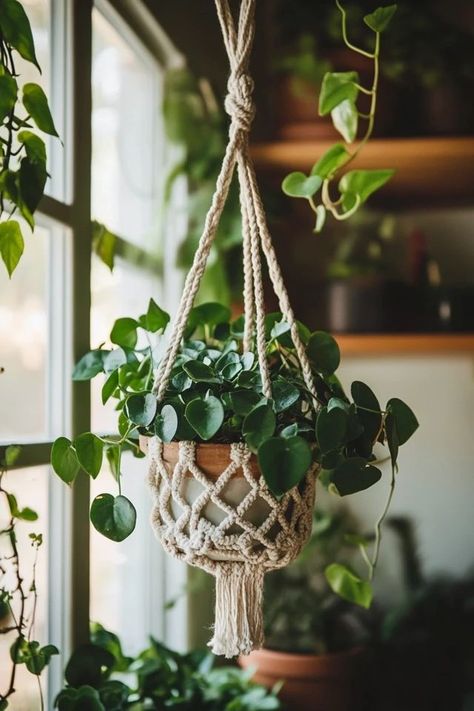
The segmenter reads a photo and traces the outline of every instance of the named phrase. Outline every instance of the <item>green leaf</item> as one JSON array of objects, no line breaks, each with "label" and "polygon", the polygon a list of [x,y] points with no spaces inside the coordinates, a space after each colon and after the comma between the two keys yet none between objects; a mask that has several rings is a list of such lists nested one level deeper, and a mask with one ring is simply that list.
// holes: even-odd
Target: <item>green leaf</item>
[{"label": "green leaf", "polygon": [[377,190],[383,186],[393,175],[395,171],[390,169],[382,170],[354,170],[347,173],[342,177],[339,183],[339,190],[343,196],[343,206],[346,211],[354,205],[354,196],[358,195],[362,204]]},{"label": "green leaf", "polygon": [[20,520],[29,521],[36,521],[38,518],[38,514],[30,508],[26,507],[22,509],[19,508],[16,497],[10,493],[6,494],[9,505],[10,512],[11,516]]},{"label": "green leaf", "polygon": [[22,255],[24,248],[24,242],[19,223],[14,220],[8,220],[0,224],[0,254],[7,269],[9,276],[11,277]]},{"label": "green leaf", "polygon": [[318,191],[322,184],[322,180],[320,176],[316,175],[312,175],[308,176],[301,172],[292,172],[284,178],[282,185],[282,189],[285,194],[291,197],[302,198],[312,198]]},{"label": "green leaf", "polygon": [[120,368],[128,362],[129,362],[128,358],[127,353],[123,348],[118,348],[108,352],[102,359],[104,373],[110,373]]},{"label": "green leaf", "polygon": [[338,344],[330,334],[322,331],[316,331],[311,336],[307,345],[307,353],[317,372],[325,374],[333,374],[338,367],[340,362],[340,352]]},{"label": "green leaf", "polygon": [[359,83],[359,76],[357,72],[353,71],[336,73],[332,72],[327,72],[323,79],[319,100],[319,114],[323,116],[329,113],[344,100],[349,100],[355,103],[358,95],[358,89],[356,85]]},{"label": "green leaf", "polygon": [[368,609],[371,605],[373,594],[372,588],[369,582],[363,580],[352,572],[347,566],[334,563],[325,568],[325,576],[332,590],[339,596],[348,601]]},{"label": "green leaf", "polygon": [[215,435],[222,425],[224,418],[224,409],[221,401],[212,395],[202,399],[198,398],[193,400],[187,404],[185,411],[185,415],[188,422],[198,435],[205,441],[209,440]]},{"label": "green leaf", "polygon": [[112,273],[114,267],[116,244],[117,238],[115,234],[108,230],[106,226],[96,221],[92,221],[92,247],[94,252],[109,269]]},{"label": "green leaf", "polygon": [[68,484],[73,483],[80,469],[80,465],[74,448],[71,441],[65,437],[59,437],[53,444],[51,454],[51,464],[56,474],[60,477],[62,481]]},{"label": "green leaf", "polygon": [[232,408],[237,415],[241,416],[245,416],[257,405],[261,402],[262,398],[260,394],[250,390],[238,390],[228,393]]},{"label": "green leaf", "polygon": [[23,130],[18,133],[18,140],[24,144],[27,156],[32,163],[38,163],[44,165],[46,164],[47,158],[45,142],[37,135],[31,131],[27,130]]},{"label": "green leaf", "polygon": [[310,446],[302,437],[294,436],[289,438],[279,437],[273,437],[264,441],[258,449],[258,461],[266,483],[270,490],[276,497],[280,497],[300,482],[310,467],[312,458]]},{"label": "green leaf", "polygon": [[100,350],[94,350],[87,353],[78,361],[73,370],[72,379],[75,381],[86,381],[91,379],[104,370],[104,351]]},{"label": "green leaf", "polygon": [[331,482],[336,488],[340,496],[350,495],[367,489],[379,481],[381,477],[381,471],[373,465],[368,465],[365,459],[361,457],[352,457],[337,465],[331,475]]},{"label": "green leaf", "polygon": [[21,447],[17,445],[8,445],[5,450],[4,459],[5,467],[12,467],[17,461],[21,452]]},{"label": "green leaf", "polygon": [[173,406],[177,414],[178,418],[178,425],[177,430],[175,435],[175,439],[179,441],[190,440],[196,440],[196,432],[191,426],[186,418],[185,413],[185,406],[180,403],[174,403]]},{"label": "green leaf", "polygon": [[11,112],[15,105],[17,97],[17,89],[18,89],[16,81],[10,74],[7,73],[0,75],[0,124],[2,124],[4,120]]},{"label": "green leaf", "polygon": [[396,3],[388,6],[380,7],[375,10],[371,13],[363,17],[365,24],[375,32],[381,33],[385,31],[392,19],[397,9]]},{"label": "green leaf", "polygon": [[140,325],[146,330],[150,332],[155,333],[161,330],[164,331],[170,320],[169,314],[160,308],[152,298],[150,298],[147,313],[144,315],[140,316],[139,321]]},{"label": "green leaf", "polygon": [[24,59],[34,64],[41,72],[35,53],[34,41],[31,30],[30,23],[21,3],[16,0],[3,0],[0,4],[0,27],[3,39],[13,46]]},{"label": "green leaf", "polygon": [[44,163],[30,161],[29,157],[26,157],[21,160],[19,172],[19,184],[21,200],[28,209],[27,218],[35,212],[40,200],[43,195],[47,177],[46,167]]},{"label": "green leaf", "polygon": [[364,430],[361,436],[364,441],[363,448],[360,452],[361,454],[368,455],[371,451],[379,433],[382,420],[382,414],[380,411],[380,406],[377,398],[369,386],[362,382],[358,381],[354,381],[351,386],[351,391],[352,397],[357,408],[357,416],[363,426]]},{"label": "green leaf", "polygon": [[274,403],[275,412],[278,413],[282,412],[286,410],[296,403],[300,396],[300,392],[296,386],[282,378],[277,378],[272,384],[272,396]]},{"label": "green leaf", "polygon": [[280,435],[282,437],[288,438],[291,437],[296,436],[298,433],[298,426],[296,423],[292,423],[292,424],[287,426],[281,430]]},{"label": "green leaf", "polygon": [[316,174],[325,179],[331,177],[334,172],[342,165],[344,164],[350,155],[343,143],[337,143],[327,150],[312,168],[311,174]]},{"label": "green leaf", "polygon": [[320,233],[324,226],[326,219],[326,208],[322,205],[318,205],[316,208],[316,220],[314,230],[315,233]]},{"label": "green leaf", "polygon": [[419,426],[416,416],[408,405],[398,398],[392,398],[387,403],[386,409],[392,414],[394,419],[398,437],[398,442],[400,446],[406,443],[411,436],[412,436]]},{"label": "green leaf", "polygon": [[395,419],[391,412],[389,412],[386,417],[385,422],[385,431],[391,459],[392,467],[396,467],[398,455],[399,447],[399,439]]},{"label": "green leaf", "polygon": [[222,323],[226,323],[230,320],[231,314],[230,309],[219,303],[207,302],[193,308],[188,319],[187,330],[190,335],[199,326],[203,326],[214,327]]},{"label": "green leaf", "polygon": [[127,397],[125,405],[125,411],[130,421],[139,426],[144,427],[148,427],[155,417],[157,409],[157,400],[155,395],[151,393],[141,393]]},{"label": "green leaf", "polygon": [[[55,703],[59,711],[106,711],[106,707],[101,703],[99,692],[94,688],[90,686],[82,686],[79,688],[67,687],[61,691],[56,698]],[[112,707],[116,709],[121,707]]]},{"label": "green leaf", "polygon": [[175,436],[178,428],[178,415],[173,406],[169,404],[165,404],[162,408],[160,412],[156,417],[154,425],[156,434],[162,442],[171,442]]},{"label": "green leaf", "polygon": [[136,510],[132,503],[124,496],[120,495],[116,497],[106,493],[98,495],[92,503],[90,513],[90,518],[93,525],[96,530],[107,538],[115,542],[121,542],[131,535],[136,526]]},{"label": "green leaf", "polygon": [[121,474],[120,470],[121,456],[121,450],[120,445],[105,445],[104,449],[107,461],[109,465],[110,470],[116,481],[119,481]]},{"label": "green leaf", "polygon": [[256,452],[263,441],[271,437],[275,431],[276,423],[276,417],[272,407],[268,404],[263,404],[255,407],[245,418],[242,425],[242,433],[248,446],[252,452]]},{"label": "green leaf", "polygon": [[217,384],[222,382],[220,377],[217,376],[215,372],[210,366],[206,365],[200,361],[192,360],[182,364],[182,370],[195,382],[213,383]]},{"label": "green leaf", "polygon": [[103,451],[103,442],[95,435],[91,433],[84,433],[75,438],[74,445],[79,463],[86,473],[95,479],[99,473],[102,465]]},{"label": "green leaf", "polygon": [[[101,683],[109,674],[115,663],[115,659],[111,652],[97,645],[88,643],[76,647],[73,651],[65,669],[65,678],[68,684],[72,687],[83,687],[87,688],[90,686],[99,687]],[[77,709],[83,711],[78,705]]]},{"label": "green leaf", "polygon": [[119,375],[117,370],[113,370],[110,374],[105,381],[102,387],[101,394],[102,403],[104,406],[116,390],[118,386]]},{"label": "green leaf", "polygon": [[28,83],[23,86],[23,104],[26,110],[33,120],[39,129],[48,134],[57,137],[58,136],[48,104],[47,98],[41,86],[35,83]]},{"label": "green leaf", "polygon": [[335,128],[343,137],[347,143],[352,143],[355,139],[357,135],[358,123],[358,113],[357,108],[354,102],[348,99],[345,99],[332,110],[331,115],[332,121]]},{"label": "green leaf", "polygon": [[316,423],[316,435],[319,447],[322,453],[330,452],[332,450],[337,450],[344,444],[346,436],[348,423],[348,415],[342,408],[334,408],[330,410],[324,408],[319,411]]},{"label": "green leaf", "polygon": [[137,340],[137,328],[139,324],[135,319],[124,317],[116,320],[111,331],[110,336],[111,342],[122,347],[132,349],[136,346]]}]

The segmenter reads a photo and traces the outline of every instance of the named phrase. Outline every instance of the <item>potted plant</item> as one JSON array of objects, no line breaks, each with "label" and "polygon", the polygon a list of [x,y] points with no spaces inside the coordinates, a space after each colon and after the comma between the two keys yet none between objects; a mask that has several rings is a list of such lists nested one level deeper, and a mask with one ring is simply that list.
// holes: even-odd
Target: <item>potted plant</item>
[{"label": "potted plant", "polygon": [[296,710],[358,709],[368,697],[370,657],[367,645],[371,640],[376,617],[373,612],[339,599],[328,586],[324,571],[335,557],[349,564],[353,558],[354,542],[362,537],[354,534],[355,528],[350,516],[343,511],[336,513],[315,511],[313,530],[310,540],[298,559],[290,567],[268,574],[265,586],[264,614],[266,635],[265,647],[238,661],[245,668],[256,668],[254,680],[270,688],[278,680],[284,682],[280,694],[287,707]]}]

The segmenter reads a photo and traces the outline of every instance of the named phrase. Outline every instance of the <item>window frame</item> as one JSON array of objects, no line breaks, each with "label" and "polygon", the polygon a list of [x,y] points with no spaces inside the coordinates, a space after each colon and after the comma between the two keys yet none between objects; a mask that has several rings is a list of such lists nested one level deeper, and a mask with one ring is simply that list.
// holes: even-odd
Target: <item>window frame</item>
[{"label": "window frame", "polygon": [[[52,108],[59,131],[66,147],[53,145],[50,154],[52,179],[49,184],[55,193],[62,192],[64,200],[45,193],[37,210],[37,220],[65,233],[49,251],[50,280],[48,321],[50,325],[50,352],[47,366],[49,398],[48,424],[50,432],[63,433],[73,438],[91,427],[91,398],[89,382],[71,382],[71,365],[90,349],[92,234],[91,194],[92,126],[92,20],[94,6],[108,18],[116,14],[164,69],[182,65],[183,59],[160,28],[155,18],[141,1],[114,0],[113,5],[107,0],[51,0],[51,84],[62,89],[53,93]],[[50,590],[48,616],[49,638],[60,644],[61,654],[50,665],[48,707],[52,707],[54,695],[61,684],[65,662],[72,648],[89,640],[90,575],[89,526],[90,487],[88,477],[80,471],[72,490],[52,475],[49,484],[49,506],[54,515],[49,515],[46,523]],[[150,600],[149,617],[151,632],[169,641],[172,628],[174,646],[184,647],[187,638],[186,605],[184,599],[166,616],[163,604],[185,584],[186,574],[183,567],[164,559],[149,571]],[[51,441],[24,442],[15,469],[50,464]],[[127,241],[124,235],[117,235],[117,253],[130,262],[153,270],[161,264],[155,255]],[[173,301],[176,290],[163,283],[163,294],[171,294]],[[166,263],[170,261],[170,242],[165,236]],[[60,395],[57,402],[51,402],[52,391]],[[173,273],[173,285],[178,280]]]}]

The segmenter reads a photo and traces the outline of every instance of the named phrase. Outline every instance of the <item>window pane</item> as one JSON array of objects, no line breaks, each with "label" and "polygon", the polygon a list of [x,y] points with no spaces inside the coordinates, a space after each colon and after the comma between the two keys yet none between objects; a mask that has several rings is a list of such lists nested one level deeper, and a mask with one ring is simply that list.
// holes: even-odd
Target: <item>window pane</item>
[{"label": "window pane", "polygon": [[[108,339],[109,334],[116,318],[125,316],[136,317],[146,311],[151,296],[159,303],[159,279],[150,272],[137,267],[121,259],[117,259],[113,273],[98,259],[94,257],[92,268],[92,284],[91,339],[92,346],[96,347]],[[117,415],[113,408],[113,401],[108,401],[106,408],[101,403],[101,388],[104,380],[98,377],[92,380],[92,430],[101,432],[116,431],[117,427]]]},{"label": "window pane", "polygon": [[113,24],[97,10],[93,12],[93,107],[92,122],[93,144],[92,177],[92,211],[93,217],[121,236],[151,251],[156,251],[158,247],[159,200],[158,169],[164,162],[159,158],[162,147],[160,119],[160,108],[161,79],[159,65],[152,59],[130,31],[122,28],[120,23],[114,19]]},{"label": "window pane", "polygon": [[47,267],[48,263],[49,230],[38,226],[33,236],[27,234],[28,228],[24,230],[27,237],[26,248],[13,279],[9,279],[5,269],[0,269],[0,365],[4,370],[0,375],[0,441],[40,440],[46,437],[47,429],[46,400],[48,341]]},{"label": "window pane", "polygon": [[[10,472],[3,478],[2,487],[15,495],[21,508],[28,506],[34,509],[38,515],[38,520],[34,522],[20,522],[16,527],[18,548],[20,561],[20,575],[24,577],[23,588],[27,595],[31,585],[33,565],[35,558],[35,550],[29,537],[31,533],[47,535],[49,467],[43,466]],[[47,538],[39,549],[36,570],[36,584],[38,595],[32,639],[39,641],[42,645],[56,641],[47,639],[48,580],[47,573]],[[12,711],[31,711],[40,707],[37,678],[26,670],[25,664],[17,667],[15,687],[17,690],[11,701]],[[4,533],[0,538],[0,551],[1,567],[5,572],[0,572],[0,587],[12,591],[16,585],[13,561],[7,558],[12,552],[7,537]],[[0,691],[4,692],[9,685],[10,661],[10,647],[16,638],[15,633],[0,635]],[[0,531],[9,526],[9,514],[4,495],[0,499]],[[26,609],[27,617],[31,620],[33,608],[33,599],[30,594]],[[6,614],[0,621],[0,627],[9,626],[11,622],[10,614]],[[47,674],[43,673],[42,682],[45,698],[47,698]],[[14,615],[18,618],[18,605],[14,605]]]}]

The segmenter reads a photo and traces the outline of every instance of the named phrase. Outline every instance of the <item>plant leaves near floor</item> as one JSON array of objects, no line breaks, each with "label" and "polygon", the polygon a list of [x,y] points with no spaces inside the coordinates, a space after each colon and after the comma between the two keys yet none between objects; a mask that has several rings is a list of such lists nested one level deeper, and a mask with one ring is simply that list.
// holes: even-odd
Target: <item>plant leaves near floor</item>
[{"label": "plant leaves near floor", "polygon": [[102,464],[104,446],[102,440],[93,433],[83,433],[74,440],[74,445],[79,463],[86,473],[95,479],[99,474]]},{"label": "plant leaves near floor", "polygon": [[294,172],[286,176],[282,184],[282,189],[285,194],[291,197],[306,198],[312,198],[319,190],[322,184],[322,178],[318,175],[312,175],[308,176],[301,172]]},{"label": "plant leaves near floor", "polygon": [[75,450],[70,440],[65,437],[59,437],[53,444],[51,456],[51,461],[53,468],[56,473],[65,483],[69,484],[73,483],[80,469],[80,464]]},{"label": "plant leaves near floor", "polygon": [[262,442],[258,450],[258,461],[267,484],[269,488],[276,497],[280,497],[300,482],[310,467],[312,459],[311,450],[308,444],[301,436],[286,437],[273,437]]},{"label": "plant leaves near floor", "polygon": [[330,72],[326,73],[323,79],[319,100],[319,112],[321,116],[327,115],[337,106],[344,101],[348,100],[353,103],[357,100],[359,77],[358,73],[354,71],[346,72]]},{"label": "plant leaves near floor", "polygon": [[90,514],[91,521],[97,531],[114,542],[120,542],[124,540],[132,533],[135,528],[136,522],[136,511],[134,506],[125,496],[119,495],[115,497],[110,494],[99,494],[92,503]]},{"label": "plant leaves near floor", "polygon": [[210,440],[220,428],[224,419],[224,409],[219,399],[211,395],[203,399],[195,399],[187,404],[185,412],[186,418],[191,426],[200,437],[205,441]]},{"label": "plant leaves near floor", "polygon": [[372,13],[368,14],[363,18],[366,25],[371,28],[374,32],[381,33],[385,31],[390,23],[397,9],[396,3],[391,5],[377,8]]},{"label": "plant leaves near floor", "polygon": [[327,374],[333,374],[338,367],[340,362],[340,353],[338,345],[334,338],[328,333],[321,331],[315,331],[310,338],[307,347],[308,354],[317,372]]},{"label": "plant leaves near floor", "polygon": [[363,580],[346,566],[341,564],[334,563],[328,566],[325,571],[326,578],[332,590],[337,594],[344,599],[367,609],[370,607],[373,596],[372,588],[369,582]]}]

